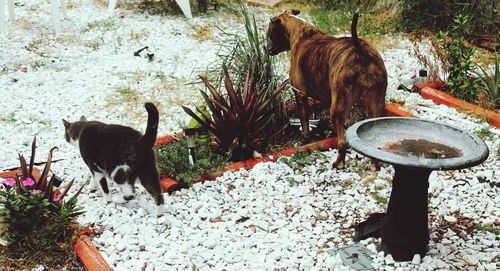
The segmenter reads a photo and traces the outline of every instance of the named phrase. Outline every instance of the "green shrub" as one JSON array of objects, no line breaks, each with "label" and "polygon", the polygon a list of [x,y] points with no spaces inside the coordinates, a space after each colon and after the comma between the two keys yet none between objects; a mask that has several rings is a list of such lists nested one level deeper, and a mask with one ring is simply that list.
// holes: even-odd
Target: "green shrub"
[{"label": "green shrub", "polygon": [[467,16],[458,15],[455,19],[450,31],[438,33],[441,50],[445,53],[445,60],[448,65],[448,76],[446,86],[446,90],[457,97],[471,102],[476,103],[478,94],[480,80],[475,73],[475,66],[471,59],[475,52],[475,48],[471,46],[465,39],[465,36],[468,35],[469,17]]},{"label": "green shrub", "polygon": [[197,144],[195,154],[197,162],[193,165],[189,164],[187,139],[183,138],[178,141],[166,144],[155,148],[156,156],[159,169],[161,175],[165,175],[183,183],[186,186],[191,186],[193,181],[201,178],[206,174],[214,173],[220,171],[227,163],[228,157],[215,153],[209,148],[208,144]]},{"label": "green shrub", "polygon": [[402,0],[401,11],[400,24],[403,30],[413,32],[425,29],[436,31],[448,31],[453,24],[454,17],[458,14],[468,15],[470,19],[471,29],[474,34],[484,33],[486,34],[495,33],[499,27],[499,19],[500,1],[484,0],[469,1],[459,0]]}]

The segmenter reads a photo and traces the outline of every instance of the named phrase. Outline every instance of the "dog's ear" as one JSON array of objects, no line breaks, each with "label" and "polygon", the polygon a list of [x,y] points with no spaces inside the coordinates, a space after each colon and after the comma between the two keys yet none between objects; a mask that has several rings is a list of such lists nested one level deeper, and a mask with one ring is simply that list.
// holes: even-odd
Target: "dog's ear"
[{"label": "dog's ear", "polygon": [[297,15],[300,14],[300,10],[294,9],[292,9],[291,12],[293,15]]}]

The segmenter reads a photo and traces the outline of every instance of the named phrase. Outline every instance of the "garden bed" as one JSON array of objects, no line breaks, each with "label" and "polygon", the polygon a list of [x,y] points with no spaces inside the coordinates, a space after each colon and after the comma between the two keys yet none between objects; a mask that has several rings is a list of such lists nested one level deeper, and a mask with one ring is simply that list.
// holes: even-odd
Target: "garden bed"
[{"label": "garden bed", "polygon": [[[306,151],[308,152],[313,151],[325,151],[337,147],[337,138],[335,137],[325,139],[296,147],[292,147],[266,154],[263,154],[261,158],[251,159],[231,163],[218,172],[203,175],[201,178],[191,181],[194,183],[203,182],[209,180],[213,180],[223,175],[227,171],[236,171],[242,169],[248,170],[252,168],[257,164],[262,162],[277,161],[282,156],[291,156],[297,152]],[[164,192],[171,193],[185,187],[183,183],[176,180],[170,176],[162,175],[160,183]],[[414,115],[399,108],[398,104],[385,104],[385,116],[408,117],[414,117]],[[184,135],[182,133],[178,133],[174,136],[166,136],[158,137],[154,146],[159,146],[171,143],[177,140]]]},{"label": "garden bed", "polygon": [[445,92],[437,90],[444,85],[441,83],[429,83],[425,84],[417,84],[416,86],[421,96],[427,99],[431,99],[434,103],[438,104],[442,104],[448,106],[453,107],[468,114],[477,116],[483,119],[487,120],[488,123],[495,127],[500,128],[500,114],[496,112],[482,108],[482,107],[475,105],[457,98]]}]

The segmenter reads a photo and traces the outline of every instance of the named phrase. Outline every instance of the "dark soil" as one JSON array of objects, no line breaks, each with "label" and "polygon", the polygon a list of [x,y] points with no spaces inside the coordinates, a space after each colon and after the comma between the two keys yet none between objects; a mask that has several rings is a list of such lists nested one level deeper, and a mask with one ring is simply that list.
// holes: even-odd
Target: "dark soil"
[{"label": "dark soil", "polygon": [[39,253],[28,255],[23,257],[19,257],[8,251],[5,246],[0,245],[0,271],[31,270],[39,265],[43,265],[46,268],[43,270],[61,270],[84,271],[85,269],[83,265],[74,252],[74,247],[70,244],[63,244],[59,247],[54,249],[47,249]]}]

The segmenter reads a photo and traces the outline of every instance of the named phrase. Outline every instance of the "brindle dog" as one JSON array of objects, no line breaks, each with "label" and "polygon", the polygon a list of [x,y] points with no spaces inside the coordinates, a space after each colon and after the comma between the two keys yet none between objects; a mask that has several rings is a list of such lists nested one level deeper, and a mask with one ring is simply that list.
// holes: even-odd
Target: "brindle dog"
[{"label": "brindle dog", "polygon": [[329,115],[330,125],[334,127],[338,138],[338,156],[333,166],[338,168],[344,166],[346,151],[344,133],[346,120],[354,104],[365,106],[372,117],[378,117],[383,114],[387,84],[387,73],[382,59],[375,48],[362,39],[358,39],[356,29],[358,17],[358,12],[355,13],[351,26],[352,38],[338,38],[324,34],[312,25],[297,17],[300,11],[292,10],[291,12],[287,11],[277,16],[272,18],[268,30],[268,52],[271,56],[281,52],[291,50],[291,63],[289,75],[291,83],[295,90],[297,104],[296,108],[300,117],[303,134],[306,140],[309,136],[309,112],[307,96],[330,106]]}]

